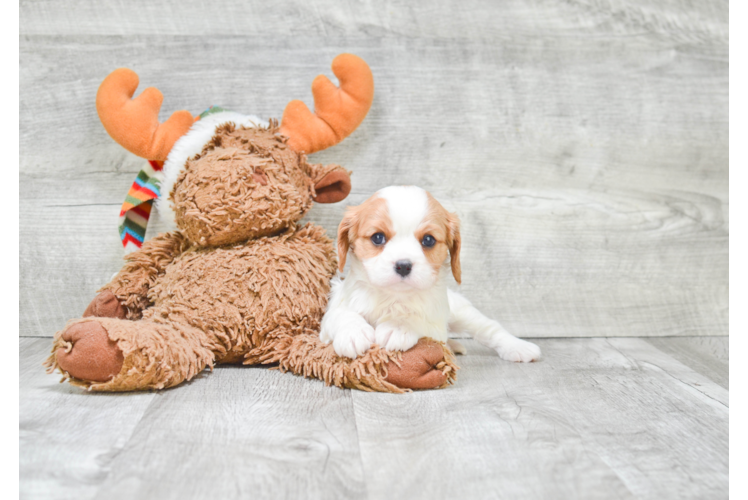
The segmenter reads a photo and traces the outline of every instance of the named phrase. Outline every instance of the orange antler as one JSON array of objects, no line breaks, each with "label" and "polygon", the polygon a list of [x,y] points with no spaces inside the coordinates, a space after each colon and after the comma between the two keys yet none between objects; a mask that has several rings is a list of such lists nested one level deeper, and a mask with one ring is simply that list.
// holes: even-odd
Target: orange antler
[{"label": "orange antler", "polygon": [[130,69],[120,68],[107,75],[97,91],[96,106],[102,124],[111,137],[127,150],[141,157],[152,160],[165,161],[175,142],[186,133],[194,122],[192,115],[187,111],[177,111],[162,125],[158,120],[158,115],[164,95],[157,89],[149,86],[135,100],[132,97],[139,84],[138,75]]},{"label": "orange antler", "polygon": [[353,132],[365,117],[372,103],[374,91],[373,77],[370,69],[364,60],[352,54],[340,54],[333,60],[332,69],[340,83],[340,88],[336,87],[326,76],[318,75],[313,82],[312,87],[316,112],[312,114],[304,103],[298,100],[291,101],[284,111],[281,124],[281,133],[289,137],[289,144],[297,151],[309,154],[328,148],[338,143]]}]

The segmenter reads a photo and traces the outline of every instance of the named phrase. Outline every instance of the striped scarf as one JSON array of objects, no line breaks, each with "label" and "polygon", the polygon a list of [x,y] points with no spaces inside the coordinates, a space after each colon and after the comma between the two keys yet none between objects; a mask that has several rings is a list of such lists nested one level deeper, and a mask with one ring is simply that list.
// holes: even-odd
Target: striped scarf
[{"label": "striped scarf", "polygon": [[[160,181],[156,176],[158,172],[162,171],[164,162],[149,160],[147,166],[141,170],[131,187],[122,206],[120,214],[119,234],[126,253],[140,249],[144,241],[148,222],[153,206],[153,200],[160,196]],[[211,106],[197,117],[195,122],[208,115],[227,111],[217,106]]]},{"label": "striped scarf", "polygon": [[150,160],[146,166],[140,172],[131,187],[121,208],[119,230],[121,241],[127,253],[140,249],[143,243],[153,204],[153,200],[160,196],[160,182],[155,174],[163,169],[163,162]]}]

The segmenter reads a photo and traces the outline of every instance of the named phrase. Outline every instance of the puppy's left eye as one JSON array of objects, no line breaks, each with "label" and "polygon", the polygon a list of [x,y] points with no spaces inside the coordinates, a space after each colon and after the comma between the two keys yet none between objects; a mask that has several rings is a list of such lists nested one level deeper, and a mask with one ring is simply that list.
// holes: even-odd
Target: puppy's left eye
[{"label": "puppy's left eye", "polygon": [[421,242],[421,244],[425,247],[430,248],[434,246],[436,242],[435,238],[433,236],[426,234],[423,238]]}]

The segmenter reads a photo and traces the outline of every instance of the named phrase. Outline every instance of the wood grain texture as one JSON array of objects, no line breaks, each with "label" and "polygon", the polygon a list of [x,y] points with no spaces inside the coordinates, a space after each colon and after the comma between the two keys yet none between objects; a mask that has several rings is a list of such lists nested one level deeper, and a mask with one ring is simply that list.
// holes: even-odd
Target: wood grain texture
[{"label": "wood grain texture", "polygon": [[365,492],[350,392],[264,368],[224,366],[174,390],[126,394],[93,394],[57,381],[58,376],[45,374],[40,366],[51,344],[47,338],[21,338],[21,405],[20,416],[21,444],[21,498],[158,498],[290,498],[360,498]]},{"label": "wood grain texture", "polygon": [[[745,381],[748,380],[748,337],[730,336],[730,363],[731,367],[730,374],[730,389],[737,395],[730,422],[730,435],[748,436],[748,405],[745,400],[741,395],[745,389]],[[744,470],[747,476],[748,471]]]},{"label": "wood grain texture", "polygon": [[20,497],[24,499],[78,498],[92,498],[110,472],[113,461],[130,439],[135,428],[156,395],[152,393],[113,394],[90,394],[67,384],[58,384],[59,375],[47,375],[41,365],[49,354],[50,340],[46,338],[20,338],[20,360],[19,441],[20,451]]},{"label": "wood grain texture", "polygon": [[683,338],[653,338],[649,340],[650,344],[689,367],[696,372],[709,378],[724,388],[729,390],[729,337],[685,337]]},{"label": "wood grain texture", "polygon": [[[657,349],[645,338],[587,339],[538,339],[545,358],[529,365],[501,361],[495,353],[471,340],[463,340],[469,354],[457,358],[461,368],[457,384],[447,389],[399,395],[374,394],[323,387],[323,383],[261,368],[219,367],[180,387],[156,393],[97,395],[64,385],[37,369],[48,348],[48,338],[21,339],[20,415],[21,497],[50,499],[83,498],[301,498],[521,498],[566,499],[570,498],[715,499],[728,496],[728,422],[727,389],[666,353],[684,340],[676,338],[654,339],[661,347]],[[700,363],[721,356],[716,349],[703,351]]]},{"label": "wood grain texture", "polygon": [[[212,104],[265,117],[279,117],[287,101],[299,97],[311,105],[310,84],[338,52],[352,51],[367,59],[375,75],[376,95],[369,117],[351,137],[336,147],[312,156],[313,162],[342,164],[353,171],[353,192],[345,203],[314,207],[308,217],[334,234],[346,204],[357,204],[382,186],[417,183],[461,216],[463,227],[463,292],[479,308],[522,337],[726,335],[727,329],[728,267],[728,31],[726,2],[655,2],[613,0],[457,3],[441,0],[422,5],[405,2],[226,2],[219,11],[197,2],[74,2],[22,1],[20,53],[21,335],[51,335],[79,312],[122,263],[116,229],[118,208],[143,161],[121,150],[106,134],[95,115],[94,96],[101,79],[115,67],[128,66],[140,73],[142,87],[157,85],[165,95],[162,118],[183,107],[196,114]],[[156,221],[148,233],[165,228]]]},{"label": "wood grain texture", "polygon": [[400,398],[353,392],[364,469],[377,472],[368,489],[373,498],[385,498],[394,486],[402,498],[726,498],[728,477],[728,407],[711,396],[727,394],[724,389],[639,339],[539,339],[544,356],[540,362],[525,365],[502,362],[494,353],[465,339],[468,354],[458,359],[461,369],[457,386],[437,393],[416,393]]},{"label": "wood grain texture", "polygon": [[559,36],[599,34],[630,35],[655,34],[688,42],[708,40],[727,40],[728,2],[685,0],[653,3],[647,0],[579,0],[572,2],[553,0],[509,0],[496,4],[479,0],[437,0],[422,2],[403,0],[368,1],[350,0],[317,0],[313,2],[246,2],[239,0],[225,0],[217,10],[212,4],[174,0],[155,2],[145,0],[123,1],[69,0],[63,4],[49,0],[22,0],[20,4],[21,35],[73,34],[122,35],[161,33],[171,35],[242,35],[253,33],[272,36],[306,35],[376,37],[391,36],[454,39],[501,39],[511,36],[535,37],[539,34]]},{"label": "wood grain texture", "polygon": [[241,367],[221,367],[182,387],[159,393],[125,447],[112,464],[112,471],[94,498],[108,499],[121,498],[193,499],[214,498],[360,498],[365,495],[364,474],[361,464],[350,392],[328,387],[321,383],[263,368]]}]

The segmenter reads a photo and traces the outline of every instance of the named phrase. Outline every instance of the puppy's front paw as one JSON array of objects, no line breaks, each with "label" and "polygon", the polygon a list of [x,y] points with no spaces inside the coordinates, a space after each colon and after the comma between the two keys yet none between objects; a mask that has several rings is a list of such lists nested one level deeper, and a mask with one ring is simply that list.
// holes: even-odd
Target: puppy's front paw
[{"label": "puppy's front paw", "polygon": [[503,340],[502,344],[495,348],[501,358],[508,361],[519,362],[530,362],[538,360],[541,356],[541,351],[538,346],[530,342],[525,341],[518,338],[514,338],[510,340]]},{"label": "puppy's front paw", "polygon": [[378,325],[375,330],[375,342],[386,350],[395,351],[406,351],[415,345],[418,341],[418,337],[397,324],[386,322]]},{"label": "puppy's front paw", "polygon": [[322,329],[320,338],[327,343],[332,342],[335,352],[340,356],[355,358],[363,354],[368,351],[374,341],[375,335],[374,328],[370,325],[361,317],[357,315],[347,315],[347,317],[342,317],[332,323],[326,323]]}]

